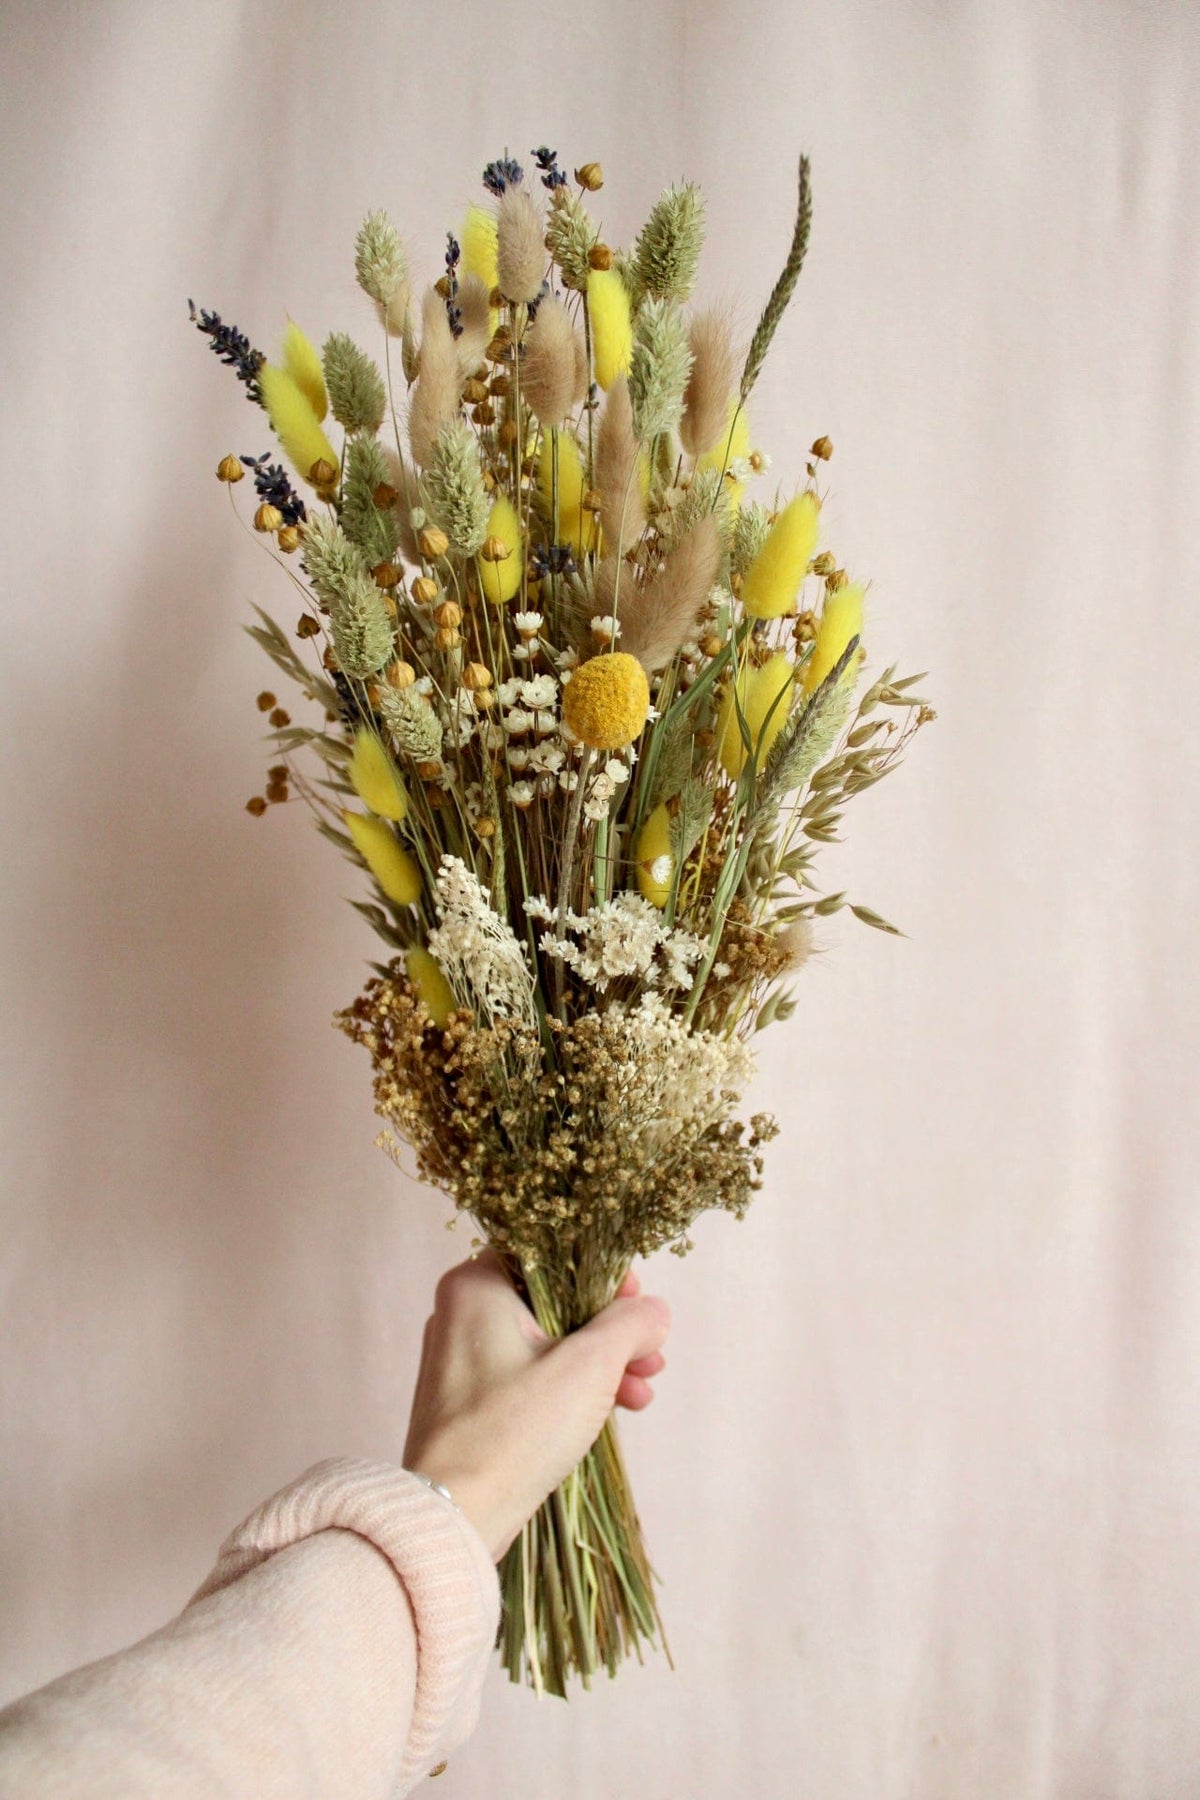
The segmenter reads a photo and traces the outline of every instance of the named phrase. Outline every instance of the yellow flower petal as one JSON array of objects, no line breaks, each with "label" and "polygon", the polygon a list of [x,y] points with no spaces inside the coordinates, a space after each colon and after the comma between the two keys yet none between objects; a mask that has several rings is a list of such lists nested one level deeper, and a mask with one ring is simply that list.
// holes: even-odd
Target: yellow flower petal
[{"label": "yellow flower petal", "polygon": [[412,857],[401,847],[389,825],[380,819],[347,811],[343,815],[348,830],[356,848],[383,892],[388,898],[401,905],[413,905],[420,897],[422,885],[418,866]]},{"label": "yellow flower petal", "polygon": [[315,463],[324,460],[337,470],[339,460],[323,431],[309,399],[286,370],[266,363],[258,372],[259,389],[273,429],[284,451],[298,474],[307,481]]},{"label": "yellow flower petal", "polygon": [[630,366],[633,343],[632,323],[628,293],[617,269],[589,271],[587,298],[592,337],[594,375],[599,385],[607,391],[620,374]]},{"label": "yellow flower petal", "polygon": [[771,527],[761,549],[746,573],[740,595],[742,606],[747,616],[759,619],[778,618],[791,610],[811,559],[815,552],[819,527],[819,504],[813,492],[805,491],[794,498],[780,513]]},{"label": "yellow flower petal", "polygon": [[[805,694],[811,693],[835,667],[853,638],[862,635],[864,588],[860,585],[848,584],[826,597],[813,651],[803,667],[802,689]],[[849,679],[857,672],[857,658],[846,672]]]},{"label": "yellow flower petal", "polygon": [[282,342],[282,361],[284,370],[289,374],[308,400],[318,423],[324,420],[328,410],[328,401],[321,358],[314,345],[294,322],[289,322]]},{"label": "yellow flower petal", "polygon": [[358,796],[373,813],[382,818],[398,822],[405,818],[407,811],[407,797],[402,783],[379,737],[367,727],[360,727],[356,734],[349,769],[350,780]]},{"label": "yellow flower petal", "polygon": [[745,768],[750,753],[742,738],[735,699],[735,691],[760,770],[771,747],[787,719],[792,697],[794,666],[783,652],[776,652],[762,668],[743,668],[735,683],[728,688],[719,706],[716,733],[716,754],[728,775],[736,780]]},{"label": "yellow flower petal", "polygon": [[642,896],[660,909],[665,908],[669,899],[675,870],[675,862],[670,839],[670,818],[667,806],[663,802],[646,817],[636,840],[635,855],[638,888]]},{"label": "yellow flower petal", "polygon": [[405,962],[407,975],[419,998],[424,1003],[434,1025],[441,1028],[456,1007],[455,996],[440,966],[434,957],[425,948],[413,948],[405,953]]},{"label": "yellow flower petal", "polygon": [[491,507],[486,536],[498,538],[510,552],[502,561],[491,562],[480,556],[477,561],[482,591],[487,600],[498,605],[512,598],[520,588],[522,567],[520,526],[517,513],[507,496],[501,495]]}]

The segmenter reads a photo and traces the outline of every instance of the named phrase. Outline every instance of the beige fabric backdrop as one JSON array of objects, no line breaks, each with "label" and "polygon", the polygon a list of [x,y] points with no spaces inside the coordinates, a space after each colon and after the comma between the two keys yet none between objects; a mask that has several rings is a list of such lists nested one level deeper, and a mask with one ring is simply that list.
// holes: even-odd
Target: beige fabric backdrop
[{"label": "beige fabric backdrop", "polygon": [[1200,1209],[1196,1206],[1197,490],[1197,13],[1187,4],[896,4],[529,7],[42,2],[5,8],[3,355],[5,956],[0,1701],[150,1629],[179,1607],[249,1506],[323,1454],[398,1454],[421,1325],[436,1272],[467,1249],[440,1199],[405,1187],[374,1148],[366,1063],[327,1023],[356,990],[374,943],[343,901],[353,884],[296,808],[255,823],[241,809],[264,768],[253,701],[266,667],[241,629],[254,599],[289,616],[289,595],[232,521],[211,472],[220,454],[268,442],[185,316],[189,294],[273,347],[288,309],[314,336],[364,320],[347,253],[364,210],[386,204],[431,272],[486,159],[545,141],[608,172],[601,210],[614,240],[628,239],[667,180],[697,177],[709,196],[706,293],[740,295],[749,325],[787,247],[797,151],[812,152],[817,210],[809,266],[760,388],[755,433],[786,483],[818,431],[833,436],[831,540],[873,587],[872,658],[926,669],[940,716],[900,774],[859,804],[825,874],[906,928],[899,942],[834,919],[793,1023],[765,1039],[761,1095],[785,1120],[767,1188],[746,1223],[704,1222],[693,1258],[651,1268],[677,1319],[657,1405],[625,1431],[679,1666],[652,1665],[563,1708],[490,1680],[481,1730],[441,1782],[443,1800],[765,1795],[771,1800],[1166,1799],[1199,1793]]}]

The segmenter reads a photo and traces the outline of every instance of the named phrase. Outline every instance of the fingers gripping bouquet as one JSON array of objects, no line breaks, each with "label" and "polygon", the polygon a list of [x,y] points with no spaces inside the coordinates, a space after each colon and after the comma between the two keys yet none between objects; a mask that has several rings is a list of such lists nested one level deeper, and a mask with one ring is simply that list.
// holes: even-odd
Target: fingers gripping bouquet
[{"label": "fingers gripping bouquet", "polygon": [[[612,1299],[633,1259],[667,1245],[684,1252],[697,1214],[717,1206],[741,1216],[759,1183],[771,1119],[735,1113],[752,1075],[751,1036],[794,1009],[788,982],[810,950],[814,922],[847,900],[816,887],[811,864],[851,797],[886,774],[929,711],[890,670],[861,690],[863,591],[821,544],[821,469],[833,446],[818,438],[799,487],[751,498],[768,460],[754,448],[746,405],[801,268],[811,219],[807,161],[801,161],[796,229],[785,267],[743,355],[722,312],[688,310],[703,241],[702,197],[690,183],[665,191],[631,250],[610,249],[588,207],[603,178],[594,163],[568,177],[544,147],[527,175],[508,158],[483,172],[489,203],[470,207],[437,283],[417,294],[396,227],[377,211],[357,235],[356,278],[378,314],[378,361],[340,332],[317,351],[293,324],[273,364],[212,312],[191,314],[265,414],[299,483],[269,456],[225,457],[217,473],[231,488],[249,472],[259,499],[253,523],[281,560],[298,553],[303,607],[291,637],[262,612],[251,633],[318,713],[299,725],[264,692],[278,759],[252,813],[298,793],[331,843],[371,878],[371,897],[356,903],[391,953],[337,1023],[370,1053],[385,1148],[413,1147],[420,1170],[472,1217],[549,1334],[570,1332]],[[503,1660],[511,1675],[554,1693],[662,1637],[652,1578],[612,1423],[505,1558]]]}]

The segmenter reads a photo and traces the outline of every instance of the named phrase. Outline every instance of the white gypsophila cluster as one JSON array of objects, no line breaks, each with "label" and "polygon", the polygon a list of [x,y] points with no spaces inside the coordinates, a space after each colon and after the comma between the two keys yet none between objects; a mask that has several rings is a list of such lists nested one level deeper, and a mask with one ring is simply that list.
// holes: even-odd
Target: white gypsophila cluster
[{"label": "white gypsophila cluster", "polygon": [[619,758],[613,757],[606,762],[603,769],[590,781],[584,804],[584,814],[590,820],[599,821],[608,817],[614,795],[618,787],[628,780],[629,771],[625,763]]},{"label": "white gypsophila cluster", "polygon": [[523,1018],[533,1022],[535,981],[525,951],[505,921],[494,911],[480,882],[459,858],[444,855],[436,877],[436,905],[440,924],[428,934],[428,948],[440,965],[456,997],[483,1016],[489,1024],[500,1018]]},{"label": "white gypsophila cluster", "polygon": [[754,1054],[737,1036],[727,1039],[710,1032],[691,1030],[659,994],[647,993],[634,1005],[612,1004],[603,1015],[605,1045],[613,1066],[611,1099],[621,1132],[637,1151],[659,1153],[682,1133],[691,1139],[724,1116],[754,1075]]},{"label": "white gypsophila cluster", "polygon": [[582,981],[602,993],[615,981],[632,978],[649,987],[688,990],[693,984],[695,966],[707,947],[705,939],[665,925],[662,913],[641,895],[625,891],[585,914],[566,912],[561,936],[558,932],[558,913],[539,896],[525,900],[528,914],[554,928],[543,933],[539,944],[544,954],[571,967]]}]

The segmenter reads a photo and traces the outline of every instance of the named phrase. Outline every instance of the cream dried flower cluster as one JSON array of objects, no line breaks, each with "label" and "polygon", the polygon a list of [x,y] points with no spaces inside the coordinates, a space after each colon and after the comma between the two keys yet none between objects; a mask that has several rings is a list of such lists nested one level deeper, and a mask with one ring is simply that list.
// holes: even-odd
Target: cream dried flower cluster
[{"label": "cream dried flower cluster", "polygon": [[[372,887],[358,905],[393,955],[339,1022],[373,1057],[377,1105],[393,1134],[505,1255],[548,1331],[575,1325],[611,1297],[634,1255],[666,1243],[686,1249],[692,1220],[708,1206],[741,1212],[759,1180],[768,1121],[737,1122],[754,1032],[795,1008],[789,983],[821,919],[851,903],[815,883],[814,858],[837,834],[845,803],[889,773],[929,709],[890,668],[863,689],[865,589],[826,544],[822,481],[833,444],[815,436],[796,483],[770,488],[749,413],[753,390],[800,273],[811,224],[808,163],[801,160],[795,226],[785,264],[748,344],[738,345],[727,309],[695,303],[705,232],[704,198],[692,182],[667,188],[630,245],[607,244],[590,208],[604,175],[593,161],[568,174],[544,145],[524,168],[507,155],[483,171],[483,194],[448,232],[437,280],[420,282],[397,226],[380,210],[363,221],[353,257],[376,347],[334,331],[319,350],[293,323],[272,362],[214,312],[191,315],[268,420],[284,456],[225,456],[217,473],[230,486],[252,477],[255,528],[280,561],[298,556],[304,605],[291,635],[262,612],[251,633],[317,713],[298,724],[264,691],[276,760],[254,814],[297,795]],[[655,1606],[608,1437],[572,1490],[572,1528],[548,1514],[520,1554],[544,1573],[505,1654],[550,1687],[649,1635]],[[590,1544],[587,1580],[611,1583],[586,1618],[573,1601],[572,1637],[545,1596],[580,1583],[579,1544]],[[893,929],[866,906],[851,907],[866,924]]]}]

